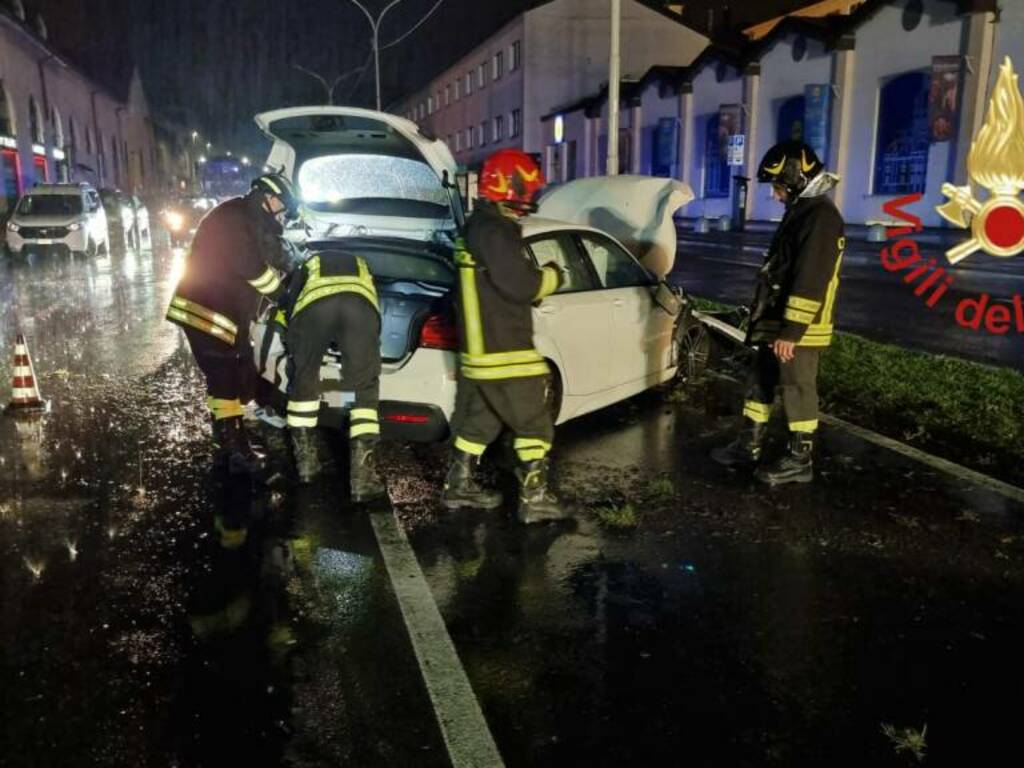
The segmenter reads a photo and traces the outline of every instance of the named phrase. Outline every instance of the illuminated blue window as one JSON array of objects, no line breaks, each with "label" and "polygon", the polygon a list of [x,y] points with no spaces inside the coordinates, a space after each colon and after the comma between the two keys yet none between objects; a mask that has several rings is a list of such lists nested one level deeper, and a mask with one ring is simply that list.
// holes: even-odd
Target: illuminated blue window
[{"label": "illuminated blue window", "polygon": [[874,193],[878,195],[899,195],[924,192],[925,187],[929,145],[928,104],[929,78],[924,72],[912,72],[892,78],[881,88],[874,175]]},{"label": "illuminated blue window", "polygon": [[724,138],[719,136],[719,113],[714,113],[709,118],[706,125],[705,137],[703,198],[725,198],[729,197],[730,181],[729,169],[723,151]]},{"label": "illuminated blue window", "polygon": [[780,105],[776,129],[776,141],[780,142],[792,140],[804,141],[805,99],[803,95],[788,98]]}]

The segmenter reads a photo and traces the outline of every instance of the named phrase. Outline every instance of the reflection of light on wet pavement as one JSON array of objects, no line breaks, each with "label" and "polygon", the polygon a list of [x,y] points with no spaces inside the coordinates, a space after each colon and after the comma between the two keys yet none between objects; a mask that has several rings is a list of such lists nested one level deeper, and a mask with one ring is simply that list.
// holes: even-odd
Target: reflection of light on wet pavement
[{"label": "reflection of light on wet pavement", "polygon": [[65,541],[65,546],[69,554],[69,559],[73,562],[77,559],[78,553],[77,543],[70,540]]},{"label": "reflection of light on wet pavement", "polygon": [[33,575],[34,578],[37,582],[40,578],[45,568],[45,562],[33,560],[26,556],[23,560],[26,567]]}]

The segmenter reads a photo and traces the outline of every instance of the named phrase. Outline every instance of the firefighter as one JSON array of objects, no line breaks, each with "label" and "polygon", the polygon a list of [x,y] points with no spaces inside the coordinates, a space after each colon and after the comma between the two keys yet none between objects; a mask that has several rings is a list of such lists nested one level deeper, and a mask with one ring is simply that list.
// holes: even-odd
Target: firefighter
[{"label": "firefighter", "polygon": [[506,426],[514,435],[519,487],[518,519],[526,523],[567,517],[555,496],[548,490],[549,455],[553,438],[553,419],[545,400],[551,370],[533,345],[532,304],[557,291],[563,279],[559,267],[550,264],[539,270],[524,252],[519,218],[533,209],[532,200],[544,184],[540,170],[530,156],[518,150],[502,150],[487,158],[478,181],[482,196],[467,224],[464,243],[460,242],[455,257],[459,275],[458,301],[460,345],[460,365],[457,397],[452,422],[454,438],[453,453],[441,500],[449,510],[461,507],[496,508],[502,501],[500,493],[483,488],[475,478],[479,459]]},{"label": "firefighter", "polygon": [[253,398],[258,381],[249,338],[250,323],[256,316],[262,296],[273,301],[282,291],[281,278],[273,266],[286,263],[280,239],[285,221],[299,216],[299,199],[289,181],[277,173],[255,178],[247,195],[220,204],[202,219],[192,243],[183,274],[167,313],[167,319],[183,328],[196,361],[205,376],[218,462],[223,462],[231,474],[253,473],[261,468],[261,457],[253,450],[243,425],[243,404]]},{"label": "firefighter", "polygon": [[321,391],[320,378],[321,362],[332,344],[341,355],[342,391],[353,394],[354,400],[349,411],[350,479],[352,501],[363,502],[384,496],[386,489],[375,467],[376,452],[380,437],[378,410],[381,367],[379,303],[373,277],[364,259],[342,249],[316,251],[293,273],[275,318],[286,327],[285,346],[289,355],[289,394],[287,420],[300,484],[312,482],[321,470],[316,438]]},{"label": "firefighter", "polygon": [[725,466],[753,466],[759,462],[777,388],[780,388],[789,430],[788,453],[774,463],[757,470],[758,479],[771,485],[810,482],[813,478],[813,451],[818,420],[817,372],[821,353],[831,342],[842,258],[845,246],[844,221],[827,193],[838,183],[839,177],[826,171],[813,150],[803,142],[789,141],[773,146],[759,163],[758,181],[772,184],[773,196],[785,205],[784,217],[775,233],[762,268],[748,326],[747,342],[756,348],[743,409],[744,429],[730,445],[713,450],[712,457]]}]

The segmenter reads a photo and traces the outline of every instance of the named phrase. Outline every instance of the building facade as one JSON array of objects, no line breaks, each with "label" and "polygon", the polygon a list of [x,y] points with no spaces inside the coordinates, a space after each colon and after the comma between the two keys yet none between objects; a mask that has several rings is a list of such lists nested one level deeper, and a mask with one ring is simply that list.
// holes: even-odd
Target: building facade
[{"label": "building facade", "polygon": [[[541,117],[560,105],[570,103],[602,86],[608,75],[610,21],[608,0],[552,0],[519,16],[425,86],[390,109],[419,123],[423,130],[446,141],[460,164],[473,168],[495,149],[514,148],[540,154],[547,143]],[[623,0],[621,72],[642,74],[658,63],[689,64],[707,44],[707,38],[635,0]]]},{"label": "building facade", "polygon": [[0,4],[0,215],[7,212],[21,193],[37,183],[89,182],[95,185],[140,192],[151,191],[162,185],[148,107],[137,72],[132,78],[127,99],[120,100],[95,83],[49,46],[41,16],[27,21],[21,3]]},{"label": "building facade", "polygon": [[[982,125],[1000,62],[1009,55],[1018,73],[1024,72],[1024,3],[1005,3],[997,14],[994,0],[870,0],[850,5],[851,13],[816,19],[788,18],[755,40],[737,47],[709,46],[687,67],[653,67],[637,82],[622,83],[620,147],[634,147],[629,171],[678,178],[690,184],[696,198],[684,211],[685,215],[715,217],[732,214],[736,177],[753,178],[759,158],[776,141],[798,137],[814,146],[829,167],[844,177],[834,196],[848,222],[863,224],[887,220],[881,208],[886,201],[905,194],[921,193],[924,199],[915,209],[929,227],[943,224],[933,207],[943,202],[942,182],[967,183],[966,157],[972,140]],[[607,93],[597,90],[588,97],[542,116],[547,173],[555,181],[603,173],[607,118]],[[767,189],[751,181],[745,200],[749,218],[768,220],[780,218],[782,211]]]}]

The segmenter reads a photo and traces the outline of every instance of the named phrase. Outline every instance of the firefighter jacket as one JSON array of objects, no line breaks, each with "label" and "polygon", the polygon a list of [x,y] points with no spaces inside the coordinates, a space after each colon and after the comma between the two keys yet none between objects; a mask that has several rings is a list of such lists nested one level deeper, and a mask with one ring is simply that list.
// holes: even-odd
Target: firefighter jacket
[{"label": "firefighter jacket", "polygon": [[259,209],[259,196],[230,199],[219,205],[203,218],[194,237],[186,262],[184,272],[167,313],[167,319],[182,326],[195,328],[233,346],[238,338],[247,338],[250,324],[257,314],[261,296],[274,300],[281,293],[281,279],[271,264],[284,264],[280,241],[281,229],[267,213]]},{"label": "firefighter jacket", "polygon": [[788,208],[774,236],[759,276],[757,294],[752,308],[747,339],[749,343],[770,343],[776,340],[791,341],[802,347],[826,347],[831,343],[840,269],[845,245],[843,220],[832,201],[823,194],[802,197]]},{"label": "firefighter jacket", "polygon": [[519,223],[501,213],[493,203],[482,199],[467,223],[464,240],[458,244],[455,255],[459,276],[457,296],[459,313],[460,363],[462,375],[469,379],[488,381],[544,375],[550,372],[547,363],[535,349],[533,343],[532,304],[557,290],[561,279],[559,269],[550,265],[538,270],[525,252]]},{"label": "firefighter jacket", "polygon": [[379,314],[379,303],[373,277],[364,259],[344,250],[331,250],[314,253],[294,271],[288,281],[287,287],[279,303],[279,309],[274,319],[283,325],[313,303],[327,297],[341,294],[358,296],[370,303]]}]

